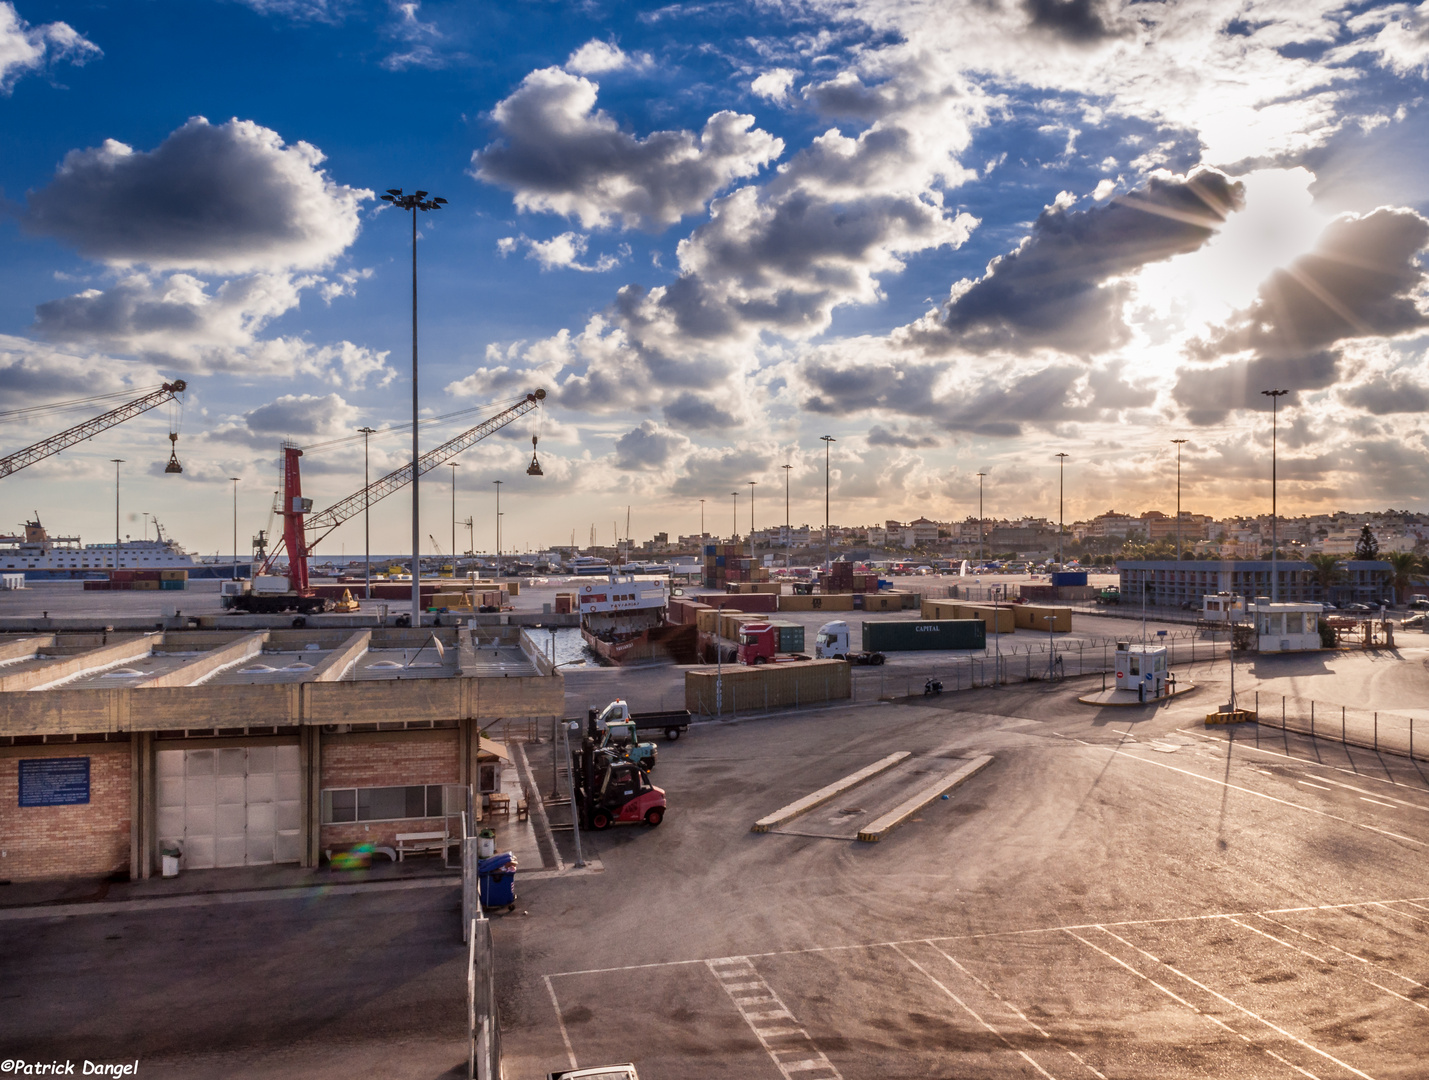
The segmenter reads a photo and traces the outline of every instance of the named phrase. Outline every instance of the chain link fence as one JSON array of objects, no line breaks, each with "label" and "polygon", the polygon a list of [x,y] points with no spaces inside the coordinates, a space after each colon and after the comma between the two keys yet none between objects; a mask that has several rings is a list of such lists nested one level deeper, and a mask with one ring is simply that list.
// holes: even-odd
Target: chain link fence
[{"label": "chain link fence", "polygon": [[1371,750],[1422,760],[1429,759],[1429,719],[1398,713],[1362,709],[1256,691],[1249,703],[1242,694],[1239,704],[1243,707],[1249,704],[1256,716],[1258,727],[1274,728]]}]

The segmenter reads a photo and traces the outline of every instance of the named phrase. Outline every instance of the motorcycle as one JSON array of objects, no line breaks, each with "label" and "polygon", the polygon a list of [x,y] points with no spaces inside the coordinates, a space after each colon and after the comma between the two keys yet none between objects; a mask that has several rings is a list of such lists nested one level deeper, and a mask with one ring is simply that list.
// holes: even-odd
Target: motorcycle
[{"label": "motorcycle", "polygon": [[925,696],[935,696],[941,694],[943,690],[943,685],[941,681],[930,677],[925,683],[923,692]]}]

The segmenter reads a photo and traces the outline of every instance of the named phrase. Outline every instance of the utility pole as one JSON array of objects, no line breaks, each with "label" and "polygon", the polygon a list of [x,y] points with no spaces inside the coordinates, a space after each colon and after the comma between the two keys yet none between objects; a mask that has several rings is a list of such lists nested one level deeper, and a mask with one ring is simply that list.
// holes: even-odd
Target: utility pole
[{"label": "utility pole", "polygon": [[1271,397],[1272,405],[1272,486],[1271,599],[1272,604],[1278,600],[1278,584],[1277,523],[1278,519],[1277,490],[1278,398],[1289,393],[1287,389],[1272,389],[1262,391],[1263,396]]},{"label": "utility pole", "polygon": [[440,209],[448,201],[443,198],[428,199],[428,192],[419,190],[411,195],[404,195],[401,189],[388,189],[381,199],[411,213],[412,293],[412,547],[412,627],[421,626],[419,492],[419,446],[417,280],[416,213]]},{"label": "utility pole", "polygon": [[700,532],[702,541],[706,537],[705,526],[705,516],[704,518],[705,504],[706,500],[702,498],[699,500],[700,506],[700,516],[701,525]]},{"label": "utility pole", "polygon": [[364,426],[358,430],[364,435],[364,524],[365,546],[365,587],[364,598],[370,600],[371,596],[370,531],[370,477],[368,447],[369,436],[376,431],[368,426]]},{"label": "utility pole", "polygon": [[980,566],[986,563],[985,544],[985,520],[983,508],[983,483],[986,473],[980,472],[976,474],[979,480],[979,556]]},{"label": "utility pole", "polygon": [[754,506],[754,493],[755,481],[749,481],[750,491],[750,512],[751,516],[750,537],[751,562],[753,567],[754,560],[757,558],[754,534],[755,529]]},{"label": "utility pole", "polygon": [[1176,514],[1176,559],[1178,563],[1182,560],[1181,509],[1181,447],[1189,440],[1183,439],[1174,439],[1170,441],[1176,445],[1177,463],[1177,491]]},{"label": "utility pole", "polygon": [[793,465],[787,463],[781,468],[785,471],[786,479],[786,531],[785,536],[786,558],[785,569],[790,569],[791,561],[790,553],[792,544],[792,538],[790,520],[790,501],[789,497],[790,487],[790,476]]},{"label": "utility pole", "polygon": [[1063,549],[1062,545],[1064,509],[1064,471],[1065,461],[1069,455],[1060,451],[1056,456],[1059,460],[1059,521],[1058,544],[1058,566],[1061,567],[1063,563]]},{"label": "utility pole", "polygon": [[115,569],[119,569],[120,541],[120,474],[119,465],[124,463],[126,459],[109,459],[116,465],[115,474],[115,544],[113,565]]},{"label": "utility pole", "polygon": [[732,541],[737,535],[737,502],[738,492],[736,491],[731,493],[733,498],[732,507]]},{"label": "utility pole", "polygon": [[836,440],[833,436],[823,435],[820,439],[825,442],[826,450],[826,516],[825,533],[826,551],[825,572],[829,573],[831,566],[831,548],[830,525],[830,444]]}]

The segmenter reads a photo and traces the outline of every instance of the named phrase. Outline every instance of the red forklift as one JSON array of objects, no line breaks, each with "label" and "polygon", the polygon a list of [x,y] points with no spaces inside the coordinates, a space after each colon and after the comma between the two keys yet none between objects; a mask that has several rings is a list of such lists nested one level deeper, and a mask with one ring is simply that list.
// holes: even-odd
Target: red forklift
[{"label": "red forklift", "polygon": [[588,830],[603,830],[614,824],[645,824],[654,828],[662,822],[667,805],[665,790],[651,783],[646,768],[612,748],[601,748],[596,738],[594,721],[591,720],[580,750],[580,766],[576,774],[575,799],[583,826]]}]

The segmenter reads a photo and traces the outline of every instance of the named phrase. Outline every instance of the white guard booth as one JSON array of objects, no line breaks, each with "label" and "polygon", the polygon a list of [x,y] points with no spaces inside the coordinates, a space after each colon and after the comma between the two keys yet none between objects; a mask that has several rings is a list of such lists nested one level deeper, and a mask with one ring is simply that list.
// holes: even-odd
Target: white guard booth
[{"label": "white guard booth", "polygon": [[1255,618],[1259,652],[1311,651],[1322,649],[1318,625],[1322,606],[1314,603],[1273,603],[1260,599],[1255,606]]},{"label": "white guard booth", "polygon": [[1167,647],[1159,645],[1155,646],[1118,642],[1115,656],[1116,666],[1116,689],[1136,691],[1144,684],[1146,700],[1150,700],[1165,694],[1167,675]]},{"label": "white guard booth", "polygon": [[1242,597],[1231,593],[1204,594],[1202,616],[1206,621],[1223,623],[1243,620],[1245,616],[1245,602]]}]

